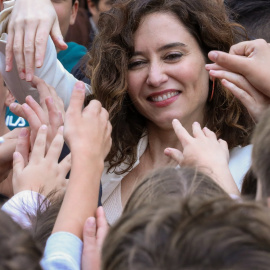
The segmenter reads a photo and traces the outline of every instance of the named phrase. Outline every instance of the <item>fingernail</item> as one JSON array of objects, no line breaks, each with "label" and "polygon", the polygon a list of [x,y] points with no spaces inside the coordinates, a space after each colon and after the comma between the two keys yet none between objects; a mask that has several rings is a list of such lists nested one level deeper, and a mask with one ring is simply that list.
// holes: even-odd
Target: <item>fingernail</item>
[{"label": "fingernail", "polygon": [[41,60],[37,60],[36,63],[36,67],[41,67],[42,63],[41,65]]},{"label": "fingernail", "polygon": [[95,218],[93,217],[89,217],[87,220],[87,226],[91,227],[95,227]]},{"label": "fingernail", "polygon": [[211,59],[216,60],[218,57],[218,53],[217,53],[213,51],[209,53],[209,57],[211,57]]},{"label": "fingernail", "polygon": [[12,111],[13,110],[17,107],[17,103],[13,102],[15,103],[11,103],[9,107]]},{"label": "fingernail", "polygon": [[43,125],[42,124],[41,129],[46,130],[47,129],[47,125]]},{"label": "fingernail", "polygon": [[20,137],[26,137],[28,134],[28,129],[26,128],[22,128],[21,132],[20,133]]},{"label": "fingernail", "polygon": [[207,130],[205,131],[210,130],[206,127],[204,127],[203,130]]},{"label": "fingernail", "polygon": [[59,129],[60,132],[62,133],[64,129],[64,126],[60,126]]},{"label": "fingernail", "polygon": [[10,65],[7,64],[6,67],[5,71],[7,72],[10,71]]},{"label": "fingernail", "polygon": [[200,124],[198,122],[194,122],[193,125],[199,127],[200,127]]},{"label": "fingernail", "polygon": [[25,78],[25,73],[24,72],[20,72],[19,76],[20,78],[20,79],[24,80]]},{"label": "fingernail", "polygon": [[22,106],[23,108],[28,110],[30,108],[25,102]]},{"label": "fingernail", "polygon": [[27,73],[26,77],[26,81],[31,81],[32,79],[32,77],[30,73]]},{"label": "fingernail", "polygon": [[172,123],[174,124],[175,123],[179,123],[181,125],[180,121],[176,120],[178,119],[173,119]]},{"label": "fingernail", "polygon": [[34,101],[33,97],[30,95],[28,95],[27,98],[28,100],[33,101]]},{"label": "fingernail", "polygon": [[83,82],[79,81],[76,83],[76,88],[79,90],[84,90],[85,88],[85,86]]}]

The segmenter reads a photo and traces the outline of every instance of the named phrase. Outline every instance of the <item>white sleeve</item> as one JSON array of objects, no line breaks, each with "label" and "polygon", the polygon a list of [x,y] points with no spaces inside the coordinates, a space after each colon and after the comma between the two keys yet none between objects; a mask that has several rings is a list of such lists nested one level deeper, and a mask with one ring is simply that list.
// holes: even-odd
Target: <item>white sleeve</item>
[{"label": "white sleeve", "polygon": [[[35,68],[35,75],[44,80],[48,84],[54,87],[56,91],[60,98],[64,101],[65,109],[68,107],[69,102],[73,88],[78,79],[75,78],[65,69],[57,58],[56,50],[51,37],[49,37],[47,45],[45,57],[44,62],[41,68]],[[0,71],[6,84],[8,88],[19,102],[24,104],[26,95],[31,95],[39,103],[39,94],[37,89],[33,88],[30,83],[20,79],[17,69],[15,60],[13,60],[13,68],[11,72],[5,72],[5,49],[7,38],[7,26],[8,20],[12,11],[15,0],[4,2],[4,10],[0,14]],[[86,94],[90,94],[90,86],[86,85]]]},{"label": "white sleeve", "polygon": [[45,247],[43,259],[41,261],[41,265],[44,270],[58,269],[69,270],[81,270],[81,260],[83,245],[82,241],[76,236],[68,232],[56,232],[51,235],[48,239]]},{"label": "white sleeve", "polygon": [[[46,206],[43,202],[45,198],[44,196],[36,192],[28,190],[26,190],[16,194],[12,197],[2,206],[1,210],[2,210],[8,214],[12,219],[24,228],[28,228],[32,225],[30,220],[28,214],[32,215],[36,215],[37,207],[42,206],[45,211]],[[47,203],[49,204],[49,200]]]}]

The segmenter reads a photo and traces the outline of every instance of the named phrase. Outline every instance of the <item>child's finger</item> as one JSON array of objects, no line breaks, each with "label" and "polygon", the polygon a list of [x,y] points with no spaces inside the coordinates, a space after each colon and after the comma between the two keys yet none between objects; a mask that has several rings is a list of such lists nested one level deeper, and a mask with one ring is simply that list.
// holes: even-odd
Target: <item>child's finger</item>
[{"label": "child's finger", "polygon": [[86,114],[92,113],[90,114],[99,115],[99,113],[101,117],[108,120],[108,112],[103,108],[102,107],[101,103],[97,100],[91,100],[89,104],[84,108],[83,113],[88,113]]},{"label": "child's finger", "polygon": [[36,76],[35,75],[32,81],[32,84],[36,87],[39,93],[40,99],[40,104],[43,110],[46,111],[47,111],[47,108],[45,104],[45,99],[49,96],[50,96],[49,86],[47,85],[45,81],[41,79]]},{"label": "child's finger", "polygon": [[16,149],[15,151],[20,153],[23,158],[25,166],[26,165],[27,165],[29,159],[30,143],[30,139],[29,141],[30,134],[27,128],[22,128],[18,137],[17,143],[16,145]]},{"label": "child's finger", "polygon": [[97,244],[100,249],[101,250],[104,241],[107,235],[109,229],[109,225],[108,225],[104,210],[102,206],[101,206],[99,207],[98,207],[96,212],[97,220],[97,234],[96,232],[97,238]]},{"label": "child's finger", "polygon": [[198,122],[194,122],[192,126],[192,129],[193,135],[195,138],[204,137],[204,134],[199,123]]},{"label": "child's finger", "polygon": [[22,105],[19,104],[15,102],[11,103],[9,107],[11,112],[20,117],[25,118],[26,118],[26,116],[23,110]]},{"label": "child's finger", "polygon": [[218,141],[220,145],[223,149],[228,151],[228,145],[226,141],[222,139],[219,139]]},{"label": "child's finger", "polygon": [[15,180],[20,173],[21,173],[25,166],[24,160],[22,156],[19,152],[14,152],[13,155],[13,180],[15,177]]},{"label": "child's finger", "polygon": [[217,140],[216,134],[212,131],[206,127],[205,128],[204,126],[203,131],[206,137],[211,138]]},{"label": "child's finger", "polygon": [[179,120],[175,119],[172,122],[173,127],[175,132],[183,147],[191,141],[191,139],[193,139],[187,131],[182,125]]},{"label": "child's finger", "polygon": [[182,152],[177,149],[173,148],[167,148],[164,150],[164,154],[169,157],[176,161],[177,163],[181,165],[182,161],[183,163],[184,158]]},{"label": "child's finger", "polygon": [[35,140],[31,155],[30,160],[30,162],[33,162],[38,163],[44,158],[45,154],[46,145],[47,131],[47,127],[46,125],[42,125],[39,129]]},{"label": "child's finger", "polygon": [[82,109],[85,97],[85,86],[83,82],[80,81],[76,83],[73,89],[71,97],[69,106],[67,110],[67,115],[69,114],[74,115],[74,113],[79,113],[81,114]]},{"label": "child's finger", "polygon": [[62,178],[65,178],[70,170],[71,168],[71,153],[67,155],[59,164],[59,171],[60,171],[59,173],[61,174]]},{"label": "child's finger", "polygon": [[48,124],[48,120],[47,119],[46,114],[41,106],[34,100],[32,96],[27,96],[26,98],[26,102],[36,114],[40,120],[42,124]]},{"label": "child's finger", "polygon": [[47,153],[46,158],[56,161],[58,160],[62,150],[64,142],[63,135],[63,126],[61,126],[58,130],[58,131],[51,144],[49,148]]},{"label": "child's finger", "polygon": [[59,112],[56,107],[54,103],[54,101],[52,97],[50,96],[45,99],[46,105],[48,109],[49,121],[51,128],[56,131],[62,124],[63,126],[63,120],[61,116],[60,118]]},{"label": "child's finger", "polygon": [[29,104],[24,103],[22,106],[23,111],[25,115],[26,120],[28,121],[31,128],[31,131],[34,131],[36,134],[42,123],[37,115],[30,106],[27,105]]},{"label": "child's finger", "polygon": [[93,217],[89,217],[86,221],[84,226],[83,233],[83,237],[84,247],[88,247],[87,248],[88,251],[92,250],[96,250],[96,219]]}]

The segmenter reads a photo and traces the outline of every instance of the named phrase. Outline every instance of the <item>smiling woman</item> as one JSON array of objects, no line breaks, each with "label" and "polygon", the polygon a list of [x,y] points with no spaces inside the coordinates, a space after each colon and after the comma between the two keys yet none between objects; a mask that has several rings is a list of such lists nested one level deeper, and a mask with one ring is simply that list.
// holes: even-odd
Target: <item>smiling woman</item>
[{"label": "smiling woman", "polygon": [[[112,132],[113,146],[107,158],[106,169],[102,176],[103,193],[102,200],[108,220],[111,224],[116,220],[136,184],[149,170],[166,166],[176,166],[171,159],[163,154],[165,148],[169,146],[181,150],[182,146],[176,136],[172,127],[172,120],[176,118],[181,121],[182,125],[191,133],[193,121],[198,122],[214,131],[218,137],[227,141],[232,153],[239,153],[245,148],[235,148],[235,146],[246,146],[253,124],[250,117],[244,107],[217,81],[214,88],[210,77],[205,68],[205,64],[209,62],[207,55],[210,50],[220,50],[228,52],[234,41],[236,31],[227,18],[223,5],[211,0],[119,0],[110,11],[100,17],[99,25],[101,30],[94,43],[89,64],[94,95],[110,113],[110,117],[113,127]],[[240,158],[234,156],[234,161],[240,174],[244,173],[246,169],[241,168]],[[239,176],[236,180],[240,184]]]}]

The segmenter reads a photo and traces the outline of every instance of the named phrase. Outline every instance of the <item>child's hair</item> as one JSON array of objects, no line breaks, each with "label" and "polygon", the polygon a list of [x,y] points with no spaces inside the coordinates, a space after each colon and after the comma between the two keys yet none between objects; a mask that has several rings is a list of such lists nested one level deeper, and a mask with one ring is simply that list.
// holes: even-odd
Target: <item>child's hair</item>
[{"label": "child's hair", "polygon": [[252,139],[253,148],[252,157],[252,169],[256,176],[262,187],[262,198],[264,199],[270,195],[270,183],[269,179],[270,175],[270,108],[266,110],[266,111],[261,118],[255,129]]},{"label": "child's hair", "polygon": [[144,206],[145,205],[153,203],[158,200],[166,200],[178,198],[183,198],[187,196],[196,195],[214,196],[221,195],[226,195],[225,191],[208,176],[194,168],[190,167],[183,167],[179,168],[168,168],[156,170],[153,172],[140,183],[133,192],[128,201],[125,207],[124,212],[125,213]]},{"label": "child's hair", "polygon": [[27,228],[30,233],[35,241],[39,244],[43,251],[44,251],[47,240],[51,234],[57,217],[61,207],[64,198],[63,194],[57,196],[57,191],[53,190],[51,193],[44,198],[39,199],[37,208],[34,213],[35,214],[26,212],[30,221],[31,221],[32,227]]},{"label": "child's hair", "polygon": [[264,270],[269,269],[270,261],[270,212],[265,208],[252,202],[246,202],[240,203],[228,197],[210,198],[192,195],[182,200],[166,201],[161,199],[152,204],[125,213],[111,229],[104,243],[102,255],[102,270],[157,270],[170,270],[183,269],[194,270],[211,269]]},{"label": "child's hair", "polygon": [[243,196],[246,198],[244,199],[249,199],[253,200],[256,198],[257,186],[257,179],[253,171],[252,172],[252,168],[250,168],[245,175],[243,181],[241,189],[241,196]]},{"label": "child's hair", "polygon": [[0,210],[0,269],[15,270],[26,270],[24,269],[35,270],[42,269],[40,265],[40,261],[42,257],[42,250],[32,237],[29,232],[23,229],[4,212]]},{"label": "child's hair", "polygon": [[232,19],[244,26],[246,28],[248,35],[250,39],[255,39],[262,38],[269,42],[270,42],[270,22],[269,18],[270,14],[270,4],[269,0],[225,0],[226,4],[230,11]]}]

